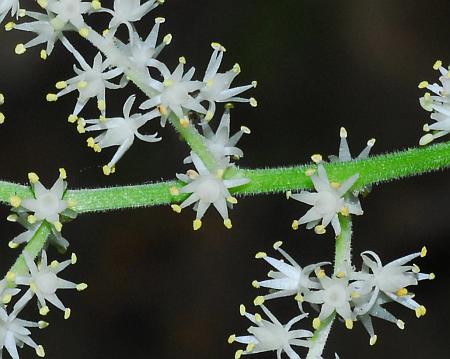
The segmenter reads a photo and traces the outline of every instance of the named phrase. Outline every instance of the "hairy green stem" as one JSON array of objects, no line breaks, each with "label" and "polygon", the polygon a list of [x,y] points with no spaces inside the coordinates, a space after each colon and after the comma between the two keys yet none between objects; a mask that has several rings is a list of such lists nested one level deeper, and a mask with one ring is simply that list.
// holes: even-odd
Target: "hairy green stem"
[{"label": "hairy green stem", "polygon": [[[342,181],[356,173],[360,174],[354,188],[362,188],[366,186],[450,167],[450,142],[422,148],[415,148],[399,152],[370,157],[365,160],[325,164],[329,178],[334,181]],[[74,209],[79,213],[93,212],[169,204],[183,200],[187,195],[174,196],[170,192],[170,188],[174,186],[179,188],[183,185],[177,181],[169,181],[150,184],[94,189],[69,190],[66,197],[76,202]],[[237,168],[227,172],[225,177],[244,177],[250,179],[250,183],[235,189],[232,193],[241,196],[284,192],[290,190],[312,189],[311,179],[305,173],[307,169],[315,168],[315,165],[301,165],[292,167],[260,169],[241,169]],[[33,196],[29,187],[0,181],[0,202],[8,202],[13,195],[17,195],[22,198],[29,198]]]},{"label": "hairy green stem", "polygon": [[[334,274],[344,271],[351,265],[351,247],[352,227],[351,216],[343,217],[345,216],[340,216],[341,231],[340,235],[336,238],[334,270]],[[316,359],[321,357],[327,341],[327,339],[337,313],[333,313],[332,315],[322,322],[320,326],[315,332],[311,340],[312,344],[308,352],[307,359]]]}]

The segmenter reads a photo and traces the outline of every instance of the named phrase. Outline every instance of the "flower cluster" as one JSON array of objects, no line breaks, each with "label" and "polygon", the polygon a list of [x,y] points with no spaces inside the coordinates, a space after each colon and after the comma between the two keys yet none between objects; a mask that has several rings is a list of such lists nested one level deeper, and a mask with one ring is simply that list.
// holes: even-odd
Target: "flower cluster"
[{"label": "flower cluster", "polygon": [[15,237],[8,245],[12,248],[17,248],[20,244],[29,242],[44,221],[51,225],[52,231],[50,237],[50,242],[61,250],[66,250],[69,244],[67,240],[61,234],[63,223],[76,217],[76,212],[72,209],[76,203],[64,199],[67,186],[66,180],[67,176],[65,169],[60,168],[60,175],[52,187],[48,189],[42,185],[37,174],[33,172],[29,172],[28,176],[31,186],[31,190],[33,198],[22,198],[15,194],[10,200],[13,214],[8,216],[8,220],[12,222],[17,222],[25,227],[26,231]]},{"label": "flower cluster", "polygon": [[440,72],[440,76],[439,78],[440,84],[436,83],[430,84],[426,81],[422,81],[419,85],[419,88],[424,89],[428,89],[431,93],[427,92],[420,99],[420,103],[423,108],[430,113],[430,118],[435,122],[430,125],[426,123],[423,127],[423,131],[428,132],[420,138],[419,145],[426,145],[438,138],[447,135],[450,131],[450,81],[450,71],[442,66],[442,61],[437,60],[433,66],[433,69]]},{"label": "flower cluster", "polygon": [[[328,276],[323,268],[328,262],[315,263],[302,268],[292,257],[281,248],[283,242],[275,242],[274,249],[281,255],[282,259],[271,257],[263,252],[256,253],[256,258],[265,260],[273,269],[268,273],[269,279],[260,281],[256,280],[252,283],[255,288],[267,288],[269,293],[255,298],[254,304],[261,307],[272,322],[263,321],[259,314],[251,315],[246,313],[245,308],[241,305],[241,313],[258,326],[247,329],[250,335],[237,337],[233,335],[229,338],[230,343],[236,341],[247,345],[246,349],[237,351],[236,356],[266,351],[276,351],[279,359],[281,352],[285,352],[289,358],[301,358],[292,349],[292,345],[310,348],[311,342],[307,340],[313,334],[306,330],[290,330],[291,325],[308,316],[303,305],[308,304],[318,313],[312,321],[313,328],[317,329],[335,313],[342,319],[348,329],[352,329],[355,322],[360,320],[370,337],[370,345],[374,345],[377,340],[371,318],[380,318],[395,324],[402,330],[406,324],[389,312],[385,307],[387,303],[397,303],[413,310],[418,318],[425,316],[426,308],[414,300],[414,295],[408,288],[425,279],[434,279],[435,275],[422,273],[416,264],[407,264],[415,259],[426,257],[427,251],[425,247],[419,252],[398,259],[384,265],[376,253],[368,251],[362,253],[363,264],[360,271],[350,266],[343,271],[334,272],[332,276]],[[267,301],[283,297],[292,297],[298,304],[300,313],[285,325],[281,324],[263,304]]]},{"label": "flower cluster", "polygon": [[[300,225],[305,223],[307,229],[314,228],[315,233],[320,234],[326,233],[326,227],[331,223],[336,236],[339,236],[341,229],[338,215],[347,216],[351,214],[362,215],[363,211],[357,195],[362,191],[351,190],[358,178],[360,174],[355,174],[343,182],[330,182],[323,164],[323,160],[321,155],[316,154],[312,156],[312,160],[318,164],[317,174],[315,170],[308,170],[306,174],[310,177],[316,191],[313,193],[306,191],[302,191],[298,194],[294,194],[289,190],[286,195],[288,199],[291,198],[312,206],[308,212],[297,220],[293,220],[292,227],[295,231]],[[353,159],[347,141],[347,131],[343,126],[340,130],[340,143],[338,156],[330,155],[329,158],[331,162],[345,162]],[[367,145],[355,159],[360,160],[368,157],[371,149],[375,143],[375,139],[370,139],[367,143]],[[371,188],[364,188],[366,192]]]}]

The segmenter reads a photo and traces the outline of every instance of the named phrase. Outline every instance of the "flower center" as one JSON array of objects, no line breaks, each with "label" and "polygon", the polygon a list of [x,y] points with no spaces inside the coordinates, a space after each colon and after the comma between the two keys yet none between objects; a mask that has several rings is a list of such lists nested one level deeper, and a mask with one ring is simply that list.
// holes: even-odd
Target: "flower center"
[{"label": "flower center", "polygon": [[219,181],[215,179],[211,178],[207,178],[200,182],[196,192],[200,198],[200,200],[204,201],[208,203],[213,203],[217,201],[220,197],[221,191],[221,187]]},{"label": "flower center", "polygon": [[345,304],[346,301],[347,303],[347,294],[346,290],[342,285],[338,284],[334,284],[327,289],[325,290],[324,297],[324,302],[331,306],[336,308],[340,307]]},{"label": "flower center", "polygon": [[56,275],[52,272],[45,272],[43,273],[38,273],[35,277],[35,281],[36,285],[40,291],[44,294],[50,295],[55,293],[58,287],[58,279]]},{"label": "flower center", "polygon": [[44,216],[49,216],[47,215],[58,213],[59,205],[60,201],[55,194],[51,192],[48,192],[37,198],[38,211],[35,212],[39,212]]},{"label": "flower center", "polygon": [[338,197],[330,192],[319,192],[314,206],[318,213],[322,215],[328,214],[337,212],[336,211]]}]

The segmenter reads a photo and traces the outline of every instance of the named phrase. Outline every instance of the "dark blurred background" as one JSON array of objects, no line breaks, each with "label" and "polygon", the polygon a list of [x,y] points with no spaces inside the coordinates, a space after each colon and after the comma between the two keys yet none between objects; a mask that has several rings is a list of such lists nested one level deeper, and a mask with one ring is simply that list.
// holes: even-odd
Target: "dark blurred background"
[{"label": "dark blurred background", "polygon": [[[436,59],[450,62],[450,1],[416,2],[393,0],[361,1],[237,1],[169,1],[139,24],[144,36],[153,25],[153,16],[166,16],[161,35],[171,31],[175,41],[160,56],[172,69],[183,54],[202,76],[211,52],[210,41],[220,41],[227,49],[223,71],[239,61],[243,70],[235,85],[258,80],[260,85],[251,93],[260,101],[257,110],[239,104],[231,116],[234,130],[245,123],[253,132],[239,143],[246,153],[239,165],[251,168],[305,163],[312,153],[336,154],[342,124],[348,129],[351,149],[357,154],[371,137],[377,138],[374,154],[416,146],[429,115],[419,107],[419,81],[437,79],[432,67]],[[271,251],[272,242],[284,240],[284,248],[303,265],[332,258],[334,242],[331,233],[320,238],[303,228],[294,233],[289,224],[309,207],[277,195],[243,198],[231,214],[234,228],[227,232],[213,208],[207,213],[202,230],[194,233],[191,226],[194,215],[189,209],[176,216],[168,206],[81,216],[63,230],[80,262],[62,273],[65,279],[88,282],[90,288],[84,293],[61,292],[64,303],[72,308],[72,318],[66,322],[55,308],[49,315],[51,327],[32,336],[46,347],[48,358],[232,358],[238,346],[225,343],[230,333],[244,334],[249,323],[239,316],[239,304],[244,303],[253,313],[252,299],[261,293],[249,284],[265,276],[269,267],[253,258],[257,250]],[[189,150],[169,126],[159,130],[165,141],[153,145],[137,141],[119,163],[116,175],[104,177],[100,167],[112,157],[114,149],[95,154],[85,146],[86,135],[80,136],[65,119],[72,109],[77,95],[71,94],[50,105],[44,99],[56,81],[72,77],[73,60],[59,44],[50,58],[43,63],[36,47],[19,57],[14,54],[15,43],[28,41],[30,34],[1,31],[0,89],[8,99],[2,109],[8,120],[1,128],[0,179],[24,183],[30,169],[39,173],[44,184],[51,185],[62,165],[68,170],[70,188],[126,185],[173,178],[175,173],[188,169],[181,163]],[[418,263],[424,272],[437,272],[435,282],[421,282],[416,299],[428,308],[428,315],[417,321],[413,312],[392,304],[389,308],[407,323],[403,333],[395,325],[375,319],[374,323],[379,339],[376,347],[369,347],[367,334],[359,323],[351,332],[341,323],[335,324],[324,356],[331,359],[337,351],[342,358],[448,358],[450,274],[448,267],[450,227],[448,205],[450,186],[450,173],[446,171],[377,186],[363,204],[365,215],[355,219],[354,260],[360,266],[359,252],[368,249],[376,250],[386,262],[429,246],[429,255]],[[8,249],[7,244],[22,228],[5,220],[0,225],[3,244],[0,254],[0,269],[6,271],[18,253]],[[293,300],[270,301],[270,309],[284,322],[296,314]],[[109,94],[109,113],[119,116],[130,89]],[[70,38],[90,61],[96,53],[76,37]],[[35,357],[31,349],[24,349],[21,358]],[[83,113],[87,118],[96,114],[92,105]],[[6,217],[9,209],[2,205],[0,216]],[[31,307],[26,318],[38,318]],[[52,251],[51,257],[64,258]],[[260,358],[274,358],[272,353]],[[30,1],[20,2],[25,8]]]}]

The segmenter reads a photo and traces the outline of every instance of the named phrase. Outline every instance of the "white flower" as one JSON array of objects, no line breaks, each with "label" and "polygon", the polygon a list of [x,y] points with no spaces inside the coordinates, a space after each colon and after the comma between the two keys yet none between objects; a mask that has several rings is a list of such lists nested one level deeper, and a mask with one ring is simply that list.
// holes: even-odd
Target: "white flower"
[{"label": "white flower", "polygon": [[424,81],[419,84],[419,88],[426,88],[434,93],[434,97],[430,93],[426,93],[420,100],[420,104],[426,111],[431,112],[430,118],[436,122],[430,125],[425,124],[423,128],[425,132],[433,131],[432,133],[428,133],[421,137],[419,144],[424,145],[428,144],[434,140],[450,133],[450,82],[449,71],[443,67],[441,61],[438,61],[434,64],[433,68],[440,71],[441,75],[439,78],[440,84],[435,83],[430,85],[427,81]]},{"label": "white flower", "polygon": [[38,327],[41,329],[46,327],[48,323],[42,322],[37,323],[18,319],[17,316],[19,311],[13,311],[9,316],[3,307],[0,307],[0,358],[3,354],[3,349],[5,348],[13,359],[19,359],[19,355],[17,350],[17,346],[21,348],[26,344],[34,349],[39,357],[44,357],[45,353],[44,349],[41,345],[37,345],[30,337],[31,333],[28,328]]},{"label": "white flower", "polygon": [[20,6],[19,4],[19,0],[3,0],[0,4],[0,22],[1,24],[8,13],[9,11],[11,15],[12,16],[17,16],[19,11]]},{"label": "white flower", "polygon": [[210,120],[214,115],[216,107],[215,102],[249,102],[254,108],[257,104],[256,100],[253,98],[248,99],[236,96],[249,89],[257,86],[257,82],[253,81],[251,85],[242,86],[230,89],[231,84],[235,77],[241,72],[241,67],[236,63],[232,69],[224,73],[218,72],[225,50],[223,46],[217,43],[212,43],[213,50],[214,50],[203,79],[205,86],[201,88],[197,99],[201,101],[208,101],[209,103],[208,111],[206,116],[206,120]]},{"label": "white flower", "polygon": [[147,64],[158,69],[165,80],[162,82],[152,79],[147,80],[148,85],[157,91],[159,94],[142,103],[140,109],[149,109],[158,106],[161,113],[161,126],[164,127],[168,116],[169,116],[172,110],[178,118],[187,126],[188,120],[184,111],[191,110],[204,114],[207,112],[200,104],[198,100],[193,98],[191,93],[200,89],[204,84],[199,81],[191,81],[195,71],[193,67],[183,76],[184,70],[185,59],[181,57],[178,65],[172,74],[169,70],[166,65],[154,59],[150,59]]},{"label": "white flower", "polygon": [[[55,101],[60,97],[73,91],[78,90],[79,96],[73,112],[73,116],[77,116],[85,106],[89,99],[97,97],[97,105],[103,116],[105,116],[106,106],[105,92],[106,88],[111,89],[117,89],[122,86],[107,81],[118,76],[124,72],[118,68],[107,70],[110,65],[107,60],[103,62],[101,53],[98,53],[95,58],[92,67],[86,62],[79,52],[72,47],[72,52],[80,65],[81,69],[74,66],[76,76],[66,81],[59,81],[56,85],[61,91],[56,94],[47,94],[47,101]],[[72,46],[64,38],[62,40],[68,48]]]},{"label": "white flower", "polygon": [[90,137],[87,142],[90,147],[99,152],[101,149],[112,146],[119,146],[111,161],[106,165],[105,171],[108,175],[118,161],[133,144],[135,137],[146,142],[157,142],[162,139],[157,137],[157,133],[150,135],[144,135],[139,133],[139,129],[151,120],[159,116],[159,111],[155,110],[144,115],[138,114],[129,115],[136,98],[135,95],[131,95],[124,104],[123,109],[123,117],[107,118],[89,120],[85,120],[85,123],[91,125],[85,128],[85,131],[104,131],[94,139]]},{"label": "white flower", "polygon": [[118,40],[118,45],[121,50],[128,58],[135,68],[147,77],[148,75],[147,64],[149,59],[156,58],[166,45],[170,44],[172,38],[170,34],[165,36],[162,43],[157,46],[157,42],[160,25],[166,21],[160,17],[155,19],[155,25],[145,40],[142,40],[135,29],[130,35],[130,39],[128,44],[124,44]]},{"label": "white flower", "polygon": [[83,14],[86,14],[91,8],[91,3],[80,0],[51,0],[45,8],[53,13],[57,15],[54,23],[60,22],[59,23],[58,27],[62,27],[69,22],[74,25],[79,30],[84,24]]},{"label": "white flower", "polygon": [[178,179],[188,184],[180,189],[178,193],[190,193],[189,197],[179,205],[172,205],[172,208],[179,213],[184,208],[194,204],[194,209],[196,212],[196,218],[193,223],[194,230],[198,230],[202,224],[201,220],[207,209],[212,205],[215,207],[224,220],[224,225],[229,229],[233,226],[228,216],[228,210],[227,205],[231,206],[238,201],[230,194],[229,189],[243,185],[249,182],[249,179],[245,178],[222,179],[224,170],[220,170],[216,173],[211,173],[206,167],[200,158],[196,153],[191,152],[191,157],[198,172],[192,170],[188,171],[188,175],[181,174],[177,174]]},{"label": "white flower", "polygon": [[56,307],[64,312],[65,319],[69,319],[71,312],[70,308],[66,308],[55,292],[59,289],[76,289],[80,292],[88,287],[85,283],[76,284],[60,278],[56,275],[71,264],[75,264],[77,257],[73,254],[71,259],[60,263],[55,260],[48,266],[46,252],[42,251],[40,264],[36,265],[32,257],[24,250],[23,255],[30,273],[24,276],[17,276],[15,280],[16,284],[30,286],[26,292],[16,304],[14,308],[21,308],[36,295],[38,300],[39,311],[41,315],[46,315],[49,311],[46,301],[48,301]]},{"label": "white flower", "polygon": [[338,156],[330,155],[329,158],[332,162],[345,162],[350,161],[354,159],[358,160],[367,158],[369,156],[370,152],[376,141],[374,138],[370,139],[367,143],[366,147],[361,151],[357,157],[352,156],[348,145],[347,138],[348,133],[344,127],[341,127],[340,132],[340,141],[339,152]]},{"label": "white flower", "polygon": [[288,254],[281,248],[282,242],[280,241],[274,244],[274,249],[278,251],[287,261],[276,259],[268,256],[263,252],[256,253],[256,258],[262,258],[274,268],[278,271],[270,271],[268,275],[272,279],[261,281],[254,281],[253,286],[257,288],[262,287],[268,288],[274,291],[262,297],[260,297],[254,300],[261,303],[262,299],[267,300],[281,297],[292,296],[301,304],[304,300],[304,295],[312,290],[321,289],[321,284],[315,278],[311,278],[311,273],[317,268],[330,262],[325,262],[309,265],[303,268]]},{"label": "white flower", "polygon": [[45,15],[40,13],[27,11],[26,15],[36,20],[25,23],[15,25],[14,29],[35,33],[37,36],[31,40],[24,44],[18,44],[16,47],[16,54],[22,54],[29,48],[45,43],[46,47],[45,52],[41,52],[41,57],[44,59],[52,53],[55,44],[63,35],[63,31],[70,29],[66,25],[61,28],[55,28],[52,20],[55,19],[50,15]]},{"label": "white flower", "polygon": [[[413,300],[414,295],[408,292],[407,287],[413,285],[417,285],[419,280],[434,279],[434,274],[428,274],[420,273],[420,268],[416,265],[405,265],[415,258],[426,256],[427,251],[424,246],[422,251],[414,254],[408,255],[393,261],[383,266],[381,260],[377,254],[371,251],[366,251],[361,254],[364,264],[363,273],[359,276],[363,278],[357,284],[360,288],[360,292],[364,294],[371,293],[369,299],[363,304],[359,304],[355,312],[362,315],[369,311],[378,298],[381,292],[393,301],[397,302],[410,309],[414,310],[418,318],[426,314],[426,308]],[[370,269],[371,272],[364,275]]]},{"label": "white flower", "polygon": [[141,6],[141,0],[114,0],[113,11],[108,9],[103,9],[101,10],[111,14],[112,18],[109,24],[109,28],[115,31],[121,24],[125,24],[128,27],[130,34],[134,31],[133,30],[131,23],[141,20],[144,16],[159,5],[165,1],[163,0],[151,0],[144,2]]},{"label": "white flower", "polygon": [[[313,206],[307,213],[298,220],[293,221],[292,228],[297,229],[298,225],[306,223],[307,230],[315,227],[316,233],[321,234],[325,233],[325,228],[331,223],[337,237],[341,231],[338,214],[347,215],[352,214],[361,215],[362,211],[359,202],[355,203],[344,198],[345,194],[349,191],[358,178],[358,174],[354,175],[341,184],[336,182],[330,183],[327,176],[326,171],[322,164],[318,165],[318,175],[312,175],[311,178],[317,193],[311,193],[307,191],[303,191],[299,194],[293,194],[288,191],[288,197],[307,204]],[[321,221],[320,225],[317,224]]]},{"label": "white flower", "polygon": [[14,288],[10,288],[8,285],[8,281],[5,277],[4,279],[0,280],[0,299],[1,303],[6,304],[10,303],[13,296],[14,296],[20,292],[20,289]]},{"label": "white flower", "polygon": [[[213,131],[206,121],[201,122],[202,130],[206,145],[211,154],[213,155],[217,162],[226,167],[229,163],[229,157],[232,156],[236,158],[244,157],[243,151],[235,146],[244,133],[249,135],[250,131],[246,126],[241,126],[240,130],[230,138],[230,111],[226,108],[219,125],[215,133]],[[184,163],[191,163],[192,161],[190,156],[184,159]]]},{"label": "white flower", "polygon": [[263,305],[260,306],[270,321],[264,319],[258,314],[252,315],[246,312],[245,306],[241,305],[240,310],[241,315],[246,317],[256,326],[250,326],[247,330],[252,335],[242,336],[231,335],[228,340],[230,344],[234,342],[242,343],[247,345],[246,350],[237,350],[235,358],[239,359],[241,355],[254,354],[265,352],[276,351],[278,359],[284,351],[290,359],[300,359],[300,356],[291,348],[294,346],[309,347],[310,342],[306,339],[312,337],[313,333],[307,330],[291,330],[292,326],[299,321],[307,317],[307,314],[300,315],[293,318],[287,324],[282,325],[274,315]]},{"label": "white flower", "polygon": [[335,311],[343,318],[348,329],[352,329],[354,316],[350,305],[352,297],[352,287],[349,283],[349,278],[346,276],[329,278],[322,269],[316,268],[316,275],[320,282],[322,289],[312,292],[306,293],[304,300],[307,302],[315,304],[321,304],[321,308],[319,316],[313,320],[313,326],[316,330],[320,326],[321,322],[330,316]]}]

